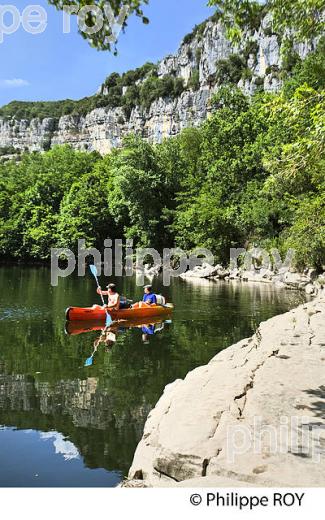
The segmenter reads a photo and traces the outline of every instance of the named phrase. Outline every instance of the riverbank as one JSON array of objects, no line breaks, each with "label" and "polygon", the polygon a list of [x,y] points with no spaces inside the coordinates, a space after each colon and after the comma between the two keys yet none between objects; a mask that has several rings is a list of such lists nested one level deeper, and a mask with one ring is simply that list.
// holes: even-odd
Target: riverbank
[{"label": "riverbank", "polygon": [[260,283],[271,284],[280,289],[298,290],[302,290],[308,295],[315,296],[322,290],[325,285],[325,273],[317,273],[316,269],[307,269],[303,272],[299,272],[293,268],[288,269],[284,267],[274,271],[271,267],[265,268],[253,267],[248,270],[241,268],[225,268],[219,264],[215,266],[204,263],[179,276],[186,281],[192,281],[198,279],[202,279],[232,281]]},{"label": "riverbank", "polygon": [[325,357],[325,291],[320,289],[317,298],[286,313],[272,318],[261,324],[254,335],[235,344],[216,355],[207,365],[199,367],[188,373],[184,380],[178,380],[167,386],[156,406],[148,416],[142,438],[136,450],[126,486],[320,486],[325,472],[325,392],[324,379]]}]

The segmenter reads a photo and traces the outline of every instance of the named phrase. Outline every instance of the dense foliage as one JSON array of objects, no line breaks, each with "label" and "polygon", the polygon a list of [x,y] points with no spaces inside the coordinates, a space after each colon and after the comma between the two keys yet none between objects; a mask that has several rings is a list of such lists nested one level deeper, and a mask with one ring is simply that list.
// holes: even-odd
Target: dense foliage
[{"label": "dense foliage", "polygon": [[294,37],[296,41],[302,41],[310,39],[323,34],[325,26],[324,21],[324,0],[265,0],[261,1],[253,0],[209,0],[209,6],[217,6],[220,12],[220,16],[228,30],[228,36],[234,40],[240,41],[243,32],[249,30],[253,32],[259,27],[262,19],[269,12],[272,18],[271,26],[271,30],[285,37]]},{"label": "dense foliage", "polygon": [[222,87],[213,101],[213,115],[199,128],[186,129],[179,136],[157,145],[152,145],[138,137],[130,136],[124,141],[123,147],[102,158],[98,155],[75,151],[67,147],[57,147],[45,153],[22,154],[19,161],[0,162],[0,250],[2,257],[33,260],[49,258],[50,246],[68,246],[75,249],[77,238],[85,238],[88,244],[102,248],[104,237],[132,237],[137,245],[148,245],[159,249],[176,244],[189,251],[196,246],[207,246],[223,262],[229,261],[229,248],[253,244],[268,247],[278,247],[282,253],[290,247],[296,249],[296,261],[299,267],[311,265],[321,268],[325,261],[325,167],[324,144],[325,140],[324,41],[320,41],[318,50],[296,65],[293,74],[279,94],[258,93],[250,99],[233,86]]},{"label": "dense foliage", "polygon": [[3,146],[1,147],[0,148],[0,157],[2,156],[19,154],[20,153],[20,149],[16,148],[13,146]]},{"label": "dense foliage", "polygon": [[92,96],[77,100],[71,100],[71,99],[56,101],[48,101],[43,102],[39,101],[35,102],[13,101],[6,105],[0,108],[0,117],[6,119],[16,118],[17,120],[38,118],[42,119],[50,117],[53,118],[59,118],[65,115],[84,115],[95,108],[108,105],[104,96]]}]

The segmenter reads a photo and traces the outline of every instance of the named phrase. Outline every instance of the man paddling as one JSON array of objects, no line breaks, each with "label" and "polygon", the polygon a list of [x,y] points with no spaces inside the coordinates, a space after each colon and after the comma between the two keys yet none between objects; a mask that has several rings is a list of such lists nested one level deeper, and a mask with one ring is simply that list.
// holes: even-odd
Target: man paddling
[{"label": "man paddling", "polygon": [[114,284],[109,284],[107,287],[107,291],[102,291],[100,286],[97,289],[97,293],[108,297],[108,304],[104,306],[106,307],[104,308],[114,310],[119,310],[120,306],[120,297],[117,291],[116,285]]},{"label": "man paddling", "polygon": [[152,291],[152,286],[150,285],[148,285],[144,287],[144,291],[143,302],[144,302],[149,305],[155,305],[157,304],[157,300],[156,296]]}]

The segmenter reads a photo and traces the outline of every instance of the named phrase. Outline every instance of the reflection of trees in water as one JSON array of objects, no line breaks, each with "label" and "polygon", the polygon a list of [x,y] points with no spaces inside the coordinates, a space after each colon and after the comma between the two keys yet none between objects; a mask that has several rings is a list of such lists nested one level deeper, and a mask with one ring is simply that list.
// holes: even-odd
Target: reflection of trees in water
[{"label": "reflection of trees in water", "polygon": [[302,303],[306,300],[306,295],[300,291],[285,289],[277,289],[272,283],[262,283],[231,280],[228,282],[195,278],[188,278],[187,281],[178,280],[178,285],[174,284],[171,288],[172,298],[175,303],[179,300],[184,298],[184,294],[189,296],[189,299],[198,298],[198,302],[206,296],[214,297],[217,299],[222,299],[224,303],[234,304],[234,298],[241,302],[241,304],[254,308],[258,303],[263,304],[272,304],[296,306]]},{"label": "reflection of trees in water", "polygon": [[64,434],[76,446],[83,457],[87,466],[92,468],[101,467],[111,470],[117,469],[127,471],[134,452],[135,446],[141,437],[144,423],[150,408],[144,403],[137,408],[130,410],[126,409],[121,413],[116,414],[114,408],[114,398],[104,391],[99,389],[96,378],[88,378],[84,380],[60,381],[54,385],[44,382],[39,382],[30,376],[20,375],[2,375],[0,377],[0,421],[7,426],[13,426],[19,429],[33,429],[43,431],[55,430]]},{"label": "reflection of trees in water", "polygon": [[[49,270],[42,268],[5,268],[0,271],[0,288],[11,284],[12,291],[4,293],[3,308],[25,309],[24,314],[18,321],[7,319],[1,321],[0,338],[0,423],[19,428],[30,428],[44,431],[55,430],[67,436],[78,448],[88,466],[127,470],[132,460],[136,445],[141,436],[146,417],[161,395],[166,384],[185,376],[188,371],[207,362],[220,350],[252,334],[260,322],[297,304],[303,296],[296,292],[278,291],[266,284],[206,282],[201,286],[174,280],[169,288],[159,288],[176,306],[172,327],[167,325],[162,333],[154,336],[149,345],[143,345],[141,338],[141,329],[119,334],[117,342],[109,353],[99,348],[92,369],[84,369],[84,362],[92,352],[94,340],[100,333],[92,333],[69,337],[64,334],[64,309],[71,304],[90,305],[96,301],[93,278],[68,278],[60,280],[60,288],[49,288]],[[135,287],[133,279],[117,279],[121,293],[140,298],[143,290]]]}]

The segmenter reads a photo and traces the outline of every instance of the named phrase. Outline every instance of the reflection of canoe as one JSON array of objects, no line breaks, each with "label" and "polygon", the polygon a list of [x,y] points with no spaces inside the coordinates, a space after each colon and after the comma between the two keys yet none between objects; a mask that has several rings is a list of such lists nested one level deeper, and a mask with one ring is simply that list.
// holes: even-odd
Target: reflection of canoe
[{"label": "reflection of canoe", "polygon": [[[71,321],[66,323],[65,331],[69,335],[76,335],[89,332],[96,331],[100,331],[105,328],[105,324],[103,320],[94,320],[90,321]],[[110,326],[110,330],[118,329],[120,328],[124,329],[136,327],[141,327],[155,324],[161,322],[162,318],[159,316],[153,316],[149,321],[142,318],[131,319],[125,320],[120,320],[113,322]]]},{"label": "reflection of canoe", "polygon": [[[132,320],[137,319],[142,319],[146,320],[149,318],[156,316],[167,316],[171,314],[174,308],[172,304],[169,304],[165,306],[159,305],[148,305],[142,302],[138,303],[131,308],[125,309],[121,309],[117,311],[109,311],[110,314],[113,320],[122,319]],[[87,308],[71,307],[66,310],[66,317],[67,321],[83,321],[100,320],[104,321],[106,317],[106,312],[101,306],[95,305],[93,307]]]}]

